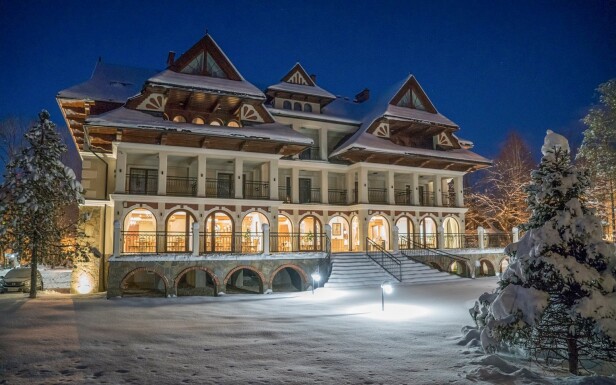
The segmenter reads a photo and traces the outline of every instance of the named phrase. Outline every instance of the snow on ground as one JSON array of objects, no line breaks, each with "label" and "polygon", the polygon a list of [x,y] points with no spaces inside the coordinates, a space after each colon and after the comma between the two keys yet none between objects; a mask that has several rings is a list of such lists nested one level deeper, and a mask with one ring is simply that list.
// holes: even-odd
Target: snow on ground
[{"label": "snow on ground", "polygon": [[480,294],[496,286],[496,279],[477,279],[411,286],[399,286],[386,298],[385,312],[381,312],[381,292],[379,287],[348,290],[318,289],[313,296],[310,292],[264,295],[228,295],[223,297],[131,298],[104,299],[104,295],[43,295],[40,299],[30,300],[19,294],[0,295],[0,384],[66,383],[153,384],[378,384],[616,384],[616,379],[557,380],[540,371],[535,365],[506,362],[496,355],[484,355],[479,352],[470,329],[466,330],[466,340],[461,337],[461,326],[472,324],[468,310]]},{"label": "snow on ground", "polygon": [[[39,268],[39,269],[45,290],[61,289],[66,290],[70,289],[72,270],[70,269],[51,269],[43,266]],[[12,269],[0,269],[0,276],[4,276]]]}]

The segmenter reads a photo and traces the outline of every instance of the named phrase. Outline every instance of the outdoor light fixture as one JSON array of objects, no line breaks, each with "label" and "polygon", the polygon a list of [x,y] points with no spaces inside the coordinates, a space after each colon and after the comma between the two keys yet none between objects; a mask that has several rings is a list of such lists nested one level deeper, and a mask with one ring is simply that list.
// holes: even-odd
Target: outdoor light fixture
[{"label": "outdoor light fixture", "polygon": [[390,295],[393,291],[393,287],[392,284],[388,281],[386,281],[381,284],[382,294],[382,311],[384,311],[384,305],[385,299],[384,301],[385,295],[386,294]]},{"label": "outdoor light fixture", "polygon": [[315,282],[320,282],[321,278],[319,271],[312,273],[311,275],[313,283],[312,286],[312,294],[314,294],[314,290]]}]

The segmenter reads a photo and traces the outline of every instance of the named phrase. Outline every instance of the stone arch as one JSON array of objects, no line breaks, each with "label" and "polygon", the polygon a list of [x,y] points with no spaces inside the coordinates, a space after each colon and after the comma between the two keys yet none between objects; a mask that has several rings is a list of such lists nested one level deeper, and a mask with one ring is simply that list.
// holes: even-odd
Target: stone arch
[{"label": "stone arch", "polygon": [[459,275],[463,277],[469,277],[470,275],[470,266],[466,263],[461,261],[455,260],[450,263],[449,264],[447,268],[447,272]]},{"label": "stone arch", "polygon": [[490,261],[486,259],[481,259],[479,262],[479,275],[482,276],[493,276],[495,275],[495,271],[494,266],[491,261]]},{"label": "stone arch", "polygon": [[[242,228],[243,228],[246,217],[254,213],[260,214],[265,218],[266,224],[270,225],[271,227],[272,220],[271,216],[265,211],[261,209],[252,208],[242,213],[241,218],[240,224]],[[258,229],[258,231],[262,231],[262,229]]]},{"label": "stone arch", "polygon": [[498,265],[500,274],[501,273],[502,273],[508,268],[510,260],[509,257],[504,257],[499,261]]},{"label": "stone arch", "polygon": [[274,286],[273,285],[274,279],[278,273],[287,268],[291,269],[298,273],[301,279],[301,287],[300,291],[302,291],[309,279],[309,278],[305,271],[300,267],[294,264],[288,263],[280,266],[275,269],[270,275],[269,281],[268,283],[270,288],[273,290]]},{"label": "stone arch", "polygon": [[178,211],[185,211],[191,214],[193,218],[194,218],[196,222],[200,216],[198,211],[192,208],[185,204],[178,204],[170,208],[163,211],[163,216],[165,219],[165,224],[169,216]]},{"label": "stone arch", "polygon": [[[168,279],[163,272],[158,269],[147,267],[140,267],[132,270],[125,275],[120,282],[120,291],[124,297],[126,291],[130,289],[126,287],[128,284],[130,279],[135,277],[134,276],[139,273],[152,273],[157,275],[162,281],[164,285],[164,289],[163,296],[167,296],[169,292],[170,285]],[[133,290],[148,290],[146,289],[142,289],[137,287]]]},{"label": "stone arch", "polygon": [[185,269],[180,272],[176,277],[174,281],[174,286],[177,294],[178,292],[178,285],[181,280],[186,274],[190,272],[200,270],[198,271],[203,271],[210,276],[214,284],[214,296],[218,296],[218,288],[220,285],[219,279],[212,270],[206,267],[202,266],[193,266]]},{"label": "stone arch", "polygon": [[263,273],[254,267],[247,265],[241,265],[235,267],[228,272],[223,282],[223,286],[227,287],[229,283],[229,279],[233,276],[233,274],[241,270],[247,270],[251,271],[257,275],[260,279],[259,286],[259,293],[264,293],[264,287],[267,281]]}]

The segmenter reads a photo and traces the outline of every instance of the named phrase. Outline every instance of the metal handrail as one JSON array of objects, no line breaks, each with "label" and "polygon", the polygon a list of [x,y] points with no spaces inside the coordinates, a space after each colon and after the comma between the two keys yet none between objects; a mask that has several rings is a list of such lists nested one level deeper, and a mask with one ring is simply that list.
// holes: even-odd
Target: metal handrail
[{"label": "metal handrail", "polygon": [[365,244],[366,255],[376,263],[399,282],[402,282],[402,264],[400,260],[388,252],[386,250],[371,239],[367,237]]},{"label": "metal handrail", "polygon": [[269,199],[269,182],[251,181],[245,181],[244,186],[243,195],[245,199]]},{"label": "metal handrail", "polygon": [[368,202],[371,203],[387,203],[387,189],[383,188],[368,188]]},{"label": "metal handrail", "polygon": [[347,202],[347,191],[342,189],[328,189],[328,203],[333,204],[346,204]]},{"label": "metal handrail", "polygon": [[126,183],[125,187],[126,193],[132,194],[151,195],[156,195],[158,192],[158,175],[126,175]]},{"label": "metal handrail", "polygon": [[404,240],[404,242],[400,242],[400,245],[405,244],[413,247],[405,248],[400,247],[400,252],[409,259],[413,260],[417,262],[423,263],[424,262],[416,258],[418,256],[432,256],[436,255],[459,261],[465,262],[469,262],[469,258],[455,255],[444,251],[440,249],[433,248],[429,248],[422,244],[418,243],[413,240],[401,235],[398,237]]},{"label": "metal handrail", "polygon": [[166,195],[187,196],[196,196],[197,192],[197,178],[183,177],[167,176],[166,185]]},{"label": "metal handrail", "polygon": [[263,232],[199,232],[200,254],[214,253],[237,254],[259,254],[263,252]]},{"label": "metal handrail", "polygon": [[302,195],[302,191],[300,190],[299,204],[300,203],[321,203],[321,189],[319,188],[311,188],[309,191],[309,195]]},{"label": "metal handrail", "polygon": [[301,152],[300,151],[299,158],[299,159],[304,160],[321,160],[320,152],[320,148],[316,146],[312,146],[307,148]]},{"label": "metal handrail", "polygon": [[320,252],[325,251],[328,246],[326,243],[327,241],[325,233],[311,233],[313,232],[304,233],[270,232],[270,252]]},{"label": "metal handrail", "polygon": [[234,182],[228,179],[208,178],[206,180],[206,197],[229,198],[234,198]]}]

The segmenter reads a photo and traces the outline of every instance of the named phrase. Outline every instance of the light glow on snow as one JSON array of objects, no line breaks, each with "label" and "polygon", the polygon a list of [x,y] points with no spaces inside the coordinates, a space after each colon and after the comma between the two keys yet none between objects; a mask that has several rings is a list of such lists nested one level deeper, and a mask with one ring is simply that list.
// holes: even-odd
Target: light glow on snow
[{"label": "light glow on snow", "polygon": [[388,303],[384,311],[382,311],[380,302],[378,303],[374,303],[347,308],[345,313],[352,315],[383,321],[390,321],[399,322],[424,317],[429,315],[433,312],[427,307],[394,303]]},{"label": "light glow on snow", "polygon": [[76,289],[79,294],[87,294],[92,292],[92,283],[90,278],[86,273],[82,273],[78,279],[78,283]]}]

